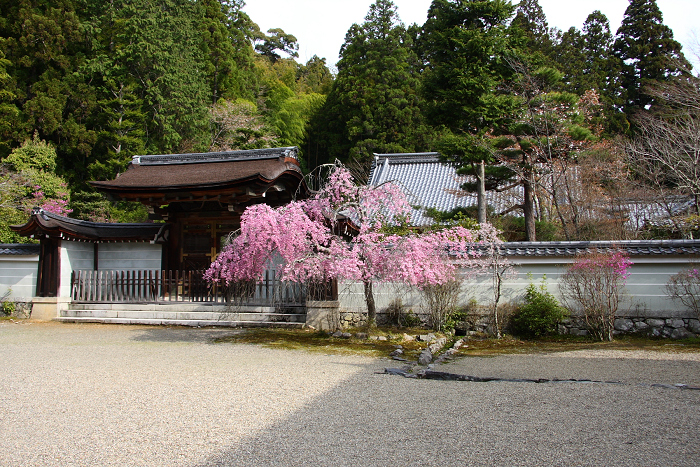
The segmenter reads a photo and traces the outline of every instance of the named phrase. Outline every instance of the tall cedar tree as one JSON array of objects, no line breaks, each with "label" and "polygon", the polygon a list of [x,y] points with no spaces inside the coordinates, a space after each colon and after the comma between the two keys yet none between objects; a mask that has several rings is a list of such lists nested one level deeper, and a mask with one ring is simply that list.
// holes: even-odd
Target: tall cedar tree
[{"label": "tall cedar tree", "polygon": [[607,128],[608,132],[624,132],[626,119],[620,117],[618,91],[619,80],[617,79],[621,66],[621,61],[612,54],[613,38],[607,17],[597,10],[588,15],[581,31],[573,27],[562,34],[559,40],[554,46],[552,56],[557,68],[564,74],[562,85],[564,91],[572,92],[580,96],[591,90],[598,92],[602,107],[602,111],[605,116],[599,124]]},{"label": "tall cedar tree", "polygon": [[518,30],[522,35],[524,40],[523,45],[532,57],[530,59],[533,63],[541,66],[546,64],[548,58],[552,53],[553,41],[546,17],[542,8],[537,0],[523,0],[517,5],[516,15],[511,24],[511,33]]},{"label": "tall cedar tree", "polygon": [[94,0],[93,6],[95,13],[91,26],[99,31],[91,59],[87,60],[81,71],[88,76],[99,97],[99,108],[93,124],[99,135],[99,140],[92,157],[81,170],[88,173],[82,180],[110,178],[125,167],[131,155],[144,152],[168,153],[180,150],[199,149],[208,132],[207,103],[209,94],[204,69],[211,56],[202,54],[196,27],[203,21],[204,6],[185,0],[114,0],[105,3]]},{"label": "tall cedar tree", "polygon": [[690,71],[691,67],[681,51],[681,45],[673,39],[673,31],[663,23],[662,14],[654,0],[631,0],[617,34],[613,49],[616,56],[623,62],[619,86],[620,97],[624,112],[629,115],[653,103],[653,98],[644,93],[644,87],[654,83],[666,81],[670,78]]},{"label": "tall cedar tree", "polygon": [[18,121],[19,111],[15,103],[16,96],[13,90],[14,84],[6,69],[12,63],[5,59],[5,55],[0,49],[0,160],[4,155],[9,154],[11,147],[10,143],[14,129],[17,125]]},{"label": "tall cedar tree", "polygon": [[250,84],[253,79],[253,50],[251,42],[253,26],[252,22],[246,13],[242,11],[244,4],[243,0],[200,0],[203,11],[203,18],[200,22],[201,40],[201,47],[204,58],[203,63],[204,71],[209,88],[209,102],[214,104],[222,97],[232,99],[245,97],[250,98],[255,97],[244,87]]},{"label": "tall cedar tree", "polygon": [[12,127],[3,134],[5,151],[11,147],[15,147],[35,133],[55,146],[59,155],[58,171],[67,171],[73,180],[79,178],[72,172],[85,165],[85,161],[91,152],[97,136],[95,131],[89,127],[89,121],[96,104],[94,90],[79,72],[79,68],[90,51],[92,39],[89,29],[83,27],[78,7],[84,4],[75,0],[58,0],[54,1],[30,0],[8,1],[0,1],[0,38],[5,57],[11,64],[7,69],[9,77],[5,91],[14,94],[11,106],[15,107],[20,111],[19,118],[12,120]]},{"label": "tall cedar tree", "polygon": [[505,59],[510,47],[506,24],[514,12],[509,2],[498,0],[479,0],[463,1],[433,0],[419,42],[419,47],[425,66],[423,74],[423,89],[429,121],[435,125],[441,125],[449,131],[438,142],[438,149],[450,161],[458,167],[459,173],[477,175],[477,183],[463,186],[469,191],[477,191],[479,200],[479,221],[484,223],[486,210],[484,190],[496,188],[498,181],[511,174],[497,167],[486,167],[483,177],[477,168],[494,161],[492,154],[483,140],[485,134],[514,111],[515,102],[514,97],[498,90],[503,90],[503,83],[511,78],[514,72]]},{"label": "tall cedar tree", "polygon": [[323,108],[314,121],[312,133],[310,148],[310,160],[322,162],[338,159],[342,161],[357,160],[365,166],[369,165],[375,152],[408,152],[425,149],[425,137],[429,132],[422,121],[419,92],[420,83],[417,67],[417,57],[412,49],[413,41],[397,14],[397,8],[391,0],[379,0],[372,5],[363,25],[353,24],[347,33],[345,42],[341,48],[337,78]]}]

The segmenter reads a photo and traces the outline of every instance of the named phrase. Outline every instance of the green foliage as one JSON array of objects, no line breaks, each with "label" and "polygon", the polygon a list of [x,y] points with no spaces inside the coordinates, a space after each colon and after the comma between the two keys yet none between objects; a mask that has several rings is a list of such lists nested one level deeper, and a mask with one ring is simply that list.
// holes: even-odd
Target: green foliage
[{"label": "green foliage", "polygon": [[203,10],[203,18],[199,23],[201,34],[201,47],[204,71],[209,89],[210,103],[215,103],[221,98],[233,99],[242,97],[251,98],[251,90],[245,88],[252,80],[252,69],[253,49],[249,38],[252,33],[253,24],[249,17],[242,10],[245,3],[241,0],[203,0],[199,2]]},{"label": "green foliage", "polygon": [[[503,237],[505,241],[526,241],[527,237],[525,225],[526,221],[524,217],[507,216],[503,216],[492,221],[494,225],[503,232]],[[548,221],[535,221],[536,236],[539,241],[556,241],[561,239],[559,226],[556,223]]]},{"label": "green foliage", "polygon": [[[513,8],[509,3],[498,0],[451,2],[444,0],[435,0],[431,6],[418,43],[421,58],[426,64],[423,74],[423,93],[427,100],[427,113],[432,124],[445,126],[457,134],[481,135],[513,109],[513,98],[507,93],[498,91],[513,73],[507,62],[506,57],[512,45],[507,34],[507,24],[513,12]],[[478,154],[479,161],[484,154]]]},{"label": "green foliage", "polygon": [[279,136],[278,140],[278,144],[282,146],[302,146],[307,134],[307,126],[310,118],[318,112],[325,102],[326,96],[320,94],[311,93],[298,96],[291,96],[283,102],[277,112],[272,115],[272,125]]},{"label": "green foliage", "polygon": [[525,303],[519,307],[510,319],[510,329],[512,333],[520,337],[529,338],[534,338],[556,334],[558,330],[558,324],[569,315],[566,309],[560,305],[557,299],[547,291],[545,276],[539,287],[530,283],[526,290]]},{"label": "green foliage", "polygon": [[[12,79],[5,69],[12,64],[9,60],[5,59],[5,55],[0,48],[0,158],[6,156],[9,152],[11,148],[10,141],[12,138],[13,129],[17,124],[17,119],[19,115],[19,110],[14,102],[16,95],[12,90],[13,84]],[[2,39],[0,39],[0,47],[2,47]]]},{"label": "green foliage", "polygon": [[242,99],[234,101],[227,101],[222,99],[211,109],[212,117],[212,136],[210,150],[218,150],[257,149],[271,146],[276,138],[273,128],[267,123],[259,111],[255,103]]},{"label": "green foliage", "polygon": [[553,41],[546,17],[542,8],[537,0],[521,0],[518,5],[516,15],[511,24],[511,34],[522,36],[522,46],[537,63],[546,63],[548,56],[552,54]]},{"label": "green foliage", "polygon": [[54,148],[43,140],[39,140],[36,133],[33,140],[26,140],[22,146],[14,150],[9,156],[4,159],[4,162],[10,165],[13,170],[20,172],[30,170],[48,172],[54,172],[56,169],[56,152]]},{"label": "green foliage", "polygon": [[6,300],[4,300],[0,302],[0,313],[1,313],[6,316],[11,316],[15,313],[16,309],[16,305],[14,301]]},{"label": "green foliage", "polygon": [[422,325],[421,319],[413,313],[413,310],[407,308],[403,303],[401,299],[395,299],[391,301],[386,310],[387,317],[390,324],[395,325],[409,327],[418,327]]},{"label": "green foliage", "polygon": [[644,87],[656,81],[666,81],[675,76],[690,72],[691,67],[681,51],[681,45],[674,39],[672,30],[663,23],[662,15],[655,0],[631,0],[627,8],[621,25],[617,32],[617,37],[613,49],[615,56],[622,62],[619,89],[625,112],[629,114],[652,103],[654,99],[643,92]]},{"label": "green foliage", "polygon": [[372,4],[363,24],[355,24],[348,30],[338,66],[338,74],[325,104],[313,120],[308,142],[310,149],[309,157],[319,163],[331,162],[336,158],[346,162],[353,158],[368,167],[375,153],[410,152],[425,150],[431,131],[424,123],[421,115],[420,82],[417,58],[413,49],[413,38],[399,20],[394,3],[389,0],[379,0]]},{"label": "green foliage", "polygon": [[[21,198],[28,198],[32,192],[42,191],[47,198],[63,198],[67,196],[67,189],[66,182],[60,177],[55,174],[57,154],[55,148],[46,142],[39,139],[35,133],[34,138],[26,140],[20,147],[13,150],[2,162],[8,166],[9,170],[5,175],[9,177],[16,174],[16,194]],[[22,203],[17,199],[17,205]]]},{"label": "green foliage", "polygon": [[[477,213],[477,206],[471,206],[469,207],[459,207],[449,211],[441,211],[434,208],[428,208],[425,212],[426,216],[432,218],[437,228],[441,228],[445,226],[461,226],[470,229],[478,229],[478,222],[476,221]],[[491,214],[493,213],[493,209],[489,206]]]},{"label": "green foliage", "polygon": [[10,230],[8,226],[23,224],[27,219],[33,207],[40,206],[50,211],[66,215],[65,206],[70,198],[65,180],[55,174],[57,154],[53,146],[35,136],[34,139],[27,139],[20,147],[13,150],[2,162],[0,166],[0,243],[10,243],[26,241]]},{"label": "green foliage", "polygon": [[334,78],[327,66],[325,58],[320,58],[315,55],[304,65],[299,67],[297,75],[299,90],[305,93],[312,93],[326,95],[330,93],[333,84]]},{"label": "green foliage", "polygon": [[107,200],[103,194],[92,191],[80,191],[72,193],[70,207],[72,210],[71,216],[75,218],[95,222],[114,222],[133,223],[146,222],[148,219],[148,213],[146,207],[140,203],[122,201],[114,203]]},{"label": "green foliage", "polygon": [[468,306],[462,306],[453,310],[447,317],[444,324],[443,329],[446,332],[451,332],[458,328],[458,326],[469,324],[467,325],[473,324],[475,314],[473,310],[478,306],[475,300],[472,299]]},{"label": "green foliage", "polygon": [[278,52],[284,53],[291,57],[298,57],[298,50],[299,48],[296,37],[287,33],[282,28],[272,28],[267,31],[267,35],[260,33],[254,38],[259,42],[255,47],[256,51],[274,63],[282,57]]}]

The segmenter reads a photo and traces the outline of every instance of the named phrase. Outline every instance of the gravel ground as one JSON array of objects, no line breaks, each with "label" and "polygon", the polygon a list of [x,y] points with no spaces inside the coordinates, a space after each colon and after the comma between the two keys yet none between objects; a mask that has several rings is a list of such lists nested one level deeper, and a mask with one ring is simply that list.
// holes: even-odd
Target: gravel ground
[{"label": "gravel ground", "polygon": [[476,376],[612,380],[623,384],[575,383],[453,382],[406,379],[374,372],[396,364],[391,360],[267,349],[255,346],[212,343],[215,337],[233,334],[235,330],[65,324],[29,322],[18,324],[0,321],[0,466],[147,466],[354,465],[539,465],[700,466],[700,391],[651,387],[655,383],[700,385],[700,353],[583,351],[544,355],[521,355],[462,359],[437,369]]}]

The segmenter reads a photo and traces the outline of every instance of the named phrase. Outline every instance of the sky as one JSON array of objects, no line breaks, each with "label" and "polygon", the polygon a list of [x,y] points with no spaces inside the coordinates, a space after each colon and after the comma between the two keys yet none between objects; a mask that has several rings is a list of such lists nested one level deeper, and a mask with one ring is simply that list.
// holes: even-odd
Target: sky
[{"label": "sky", "polygon": [[[348,30],[353,23],[362,23],[373,0],[246,0],[245,10],[263,32],[271,28],[280,28],[297,38],[299,46],[299,62],[304,63],[314,55],[327,59],[327,64],[333,68],[338,59],[338,53]],[[595,10],[599,10],[607,16],[614,35],[622,20],[629,0],[539,0],[547,18],[550,27],[556,27],[565,31],[572,26],[581,29],[586,17]],[[662,11],[664,23],[674,31],[674,38],[680,42],[688,59],[695,64],[696,70],[700,69],[700,60],[690,50],[699,50],[700,34],[700,25],[694,24],[700,15],[700,0],[657,0],[657,4]],[[414,23],[421,25],[425,22],[431,0],[394,0],[401,20],[408,25]]]}]

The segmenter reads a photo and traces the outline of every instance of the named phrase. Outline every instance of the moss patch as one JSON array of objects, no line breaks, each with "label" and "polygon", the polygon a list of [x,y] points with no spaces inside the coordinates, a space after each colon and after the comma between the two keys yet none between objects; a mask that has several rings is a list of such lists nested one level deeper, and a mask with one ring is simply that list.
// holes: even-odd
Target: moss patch
[{"label": "moss patch", "polygon": [[[246,329],[242,333],[217,339],[214,343],[256,344],[271,348],[277,348],[312,351],[339,354],[358,354],[377,357],[386,357],[399,345],[403,346],[404,357],[410,360],[415,358],[426,345],[424,342],[404,341],[401,335],[408,330],[382,329],[368,330],[350,330],[353,336],[349,338],[337,338],[323,332],[307,330],[289,329],[260,328],[258,329]],[[386,336],[388,340],[359,339],[354,336],[358,332],[364,332],[371,336]],[[418,330],[413,330],[407,333],[411,335],[426,334],[432,331]]]},{"label": "moss patch", "polygon": [[500,340],[494,339],[471,339],[458,351],[457,356],[494,356],[508,354],[548,353],[590,349],[640,350],[646,350],[672,352],[700,352],[700,338],[677,340],[655,339],[633,336],[620,337],[611,342],[604,342],[594,341],[584,337],[561,336],[522,341],[508,336]]},{"label": "moss patch", "polygon": [[[404,332],[413,336],[430,332],[426,330],[386,329],[382,328],[370,331],[362,330],[351,330],[352,338],[337,338],[323,332],[293,329],[259,328],[257,329],[246,329],[237,334],[216,339],[215,343],[249,344],[260,345],[270,348],[276,348],[338,354],[350,354],[377,357],[386,357],[400,344],[403,348],[405,359],[416,360],[421,350],[426,347],[426,342],[404,341],[402,337]],[[456,355],[464,357],[475,356],[494,356],[512,354],[548,353],[588,349],[645,350],[673,352],[700,352],[700,338],[680,340],[653,339],[631,336],[621,337],[612,342],[596,342],[584,337],[559,336],[526,341],[508,337],[499,340],[491,338],[469,339]],[[356,332],[365,332],[370,335],[387,336],[387,341],[355,338]],[[454,340],[448,339],[448,348]]]}]

